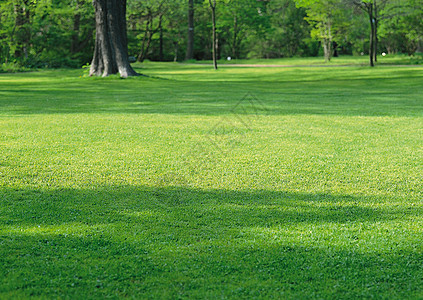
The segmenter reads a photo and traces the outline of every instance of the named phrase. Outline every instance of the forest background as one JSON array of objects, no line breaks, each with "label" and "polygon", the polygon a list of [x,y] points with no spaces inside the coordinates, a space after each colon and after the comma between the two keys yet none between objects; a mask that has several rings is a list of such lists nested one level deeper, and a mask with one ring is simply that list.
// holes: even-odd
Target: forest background
[{"label": "forest background", "polygon": [[[368,55],[373,50],[374,59],[383,52],[387,54],[401,53],[412,55],[422,51],[423,29],[423,0],[226,0],[216,1],[216,46],[218,59],[269,58],[323,56],[328,60],[337,55]],[[91,0],[2,0],[0,4],[0,63],[4,69],[17,67],[37,68],[80,67],[91,62],[95,36],[95,24],[94,9]],[[128,0],[127,20],[129,47],[129,54],[133,60],[172,61],[211,60],[213,47],[212,36],[211,7],[214,1],[190,0]]]}]

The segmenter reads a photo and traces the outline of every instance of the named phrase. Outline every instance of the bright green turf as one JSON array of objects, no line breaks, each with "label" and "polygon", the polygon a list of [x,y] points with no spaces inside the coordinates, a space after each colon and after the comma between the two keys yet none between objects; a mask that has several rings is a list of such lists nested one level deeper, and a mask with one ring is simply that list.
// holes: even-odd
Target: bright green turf
[{"label": "bright green turf", "polygon": [[282,68],[239,68],[223,67],[216,72],[207,67],[164,63],[146,63],[138,70],[150,76],[123,80],[113,77],[105,79],[80,78],[81,71],[48,71],[0,75],[0,299],[44,298],[92,299],[113,298],[215,298],[416,299],[423,299],[423,68],[368,67]]}]

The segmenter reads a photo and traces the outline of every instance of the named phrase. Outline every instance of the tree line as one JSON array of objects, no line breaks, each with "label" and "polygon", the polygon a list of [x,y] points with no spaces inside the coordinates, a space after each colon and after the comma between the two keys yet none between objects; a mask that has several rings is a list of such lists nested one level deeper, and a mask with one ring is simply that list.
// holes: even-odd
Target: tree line
[{"label": "tree line", "polygon": [[[147,0],[127,0],[126,11],[127,48],[131,59],[142,62],[147,59],[157,61],[169,61],[254,58],[276,58],[298,56],[324,56],[326,61],[339,54],[368,55],[372,66],[377,60],[377,53],[405,53],[412,55],[421,49],[423,33],[423,0]],[[0,63],[12,63],[30,67],[77,67],[92,62],[95,46],[96,18],[92,0],[2,0],[0,4]]]}]

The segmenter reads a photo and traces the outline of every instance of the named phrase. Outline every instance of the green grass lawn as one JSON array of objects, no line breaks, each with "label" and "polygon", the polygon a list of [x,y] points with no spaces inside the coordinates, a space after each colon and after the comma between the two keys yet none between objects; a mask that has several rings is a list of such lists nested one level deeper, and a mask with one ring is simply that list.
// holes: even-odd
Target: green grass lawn
[{"label": "green grass lawn", "polygon": [[0,299],[45,298],[80,299],[126,298],[203,299],[229,298],[348,299],[423,299],[423,67],[312,67],[250,68],[221,67],[217,72],[208,66],[165,63],[145,63],[136,69],[149,76],[123,80],[113,76],[105,79],[80,77],[82,70],[62,70],[0,75]]},{"label": "green grass lawn", "polygon": [[[296,66],[369,66],[369,57],[367,54],[360,56],[342,55],[338,57],[333,57],[330,62],[325,62],[323,57],[300,57],[292,58],[270,59],[234,59],[228,60],[224,58],[220,59],[218,64],[246,64],[273,65]],[[387,54],[386,56],[378,55],[376,65],[380,66],[399,65],[418,65],[423,64],[423,53],[417,53],[411,56],[403,54],[394,54],[396,55]],[[206,62],[203,61],[192,61],[192,63],[202,64]],[[213,61],[207,61],[210,65]]]}]

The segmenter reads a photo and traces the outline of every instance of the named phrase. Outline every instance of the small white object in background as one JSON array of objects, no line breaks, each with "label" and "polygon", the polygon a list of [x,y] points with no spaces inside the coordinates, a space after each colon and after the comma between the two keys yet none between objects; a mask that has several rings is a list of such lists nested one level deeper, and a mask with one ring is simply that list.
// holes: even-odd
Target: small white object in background
[{"label": "small white object in background", "polygon": [[382,56],[386,56],[386,53],[384,52],[383,51]]},{"label": "small white object in background", "polygon": [[365,55],[364,54],[364,52],[361,52],[361,56]]},{"label": "small white object in background", "polygon": [[227,57],[227,60],[230,61],[231,61],[232,58],[231,57]]}]

